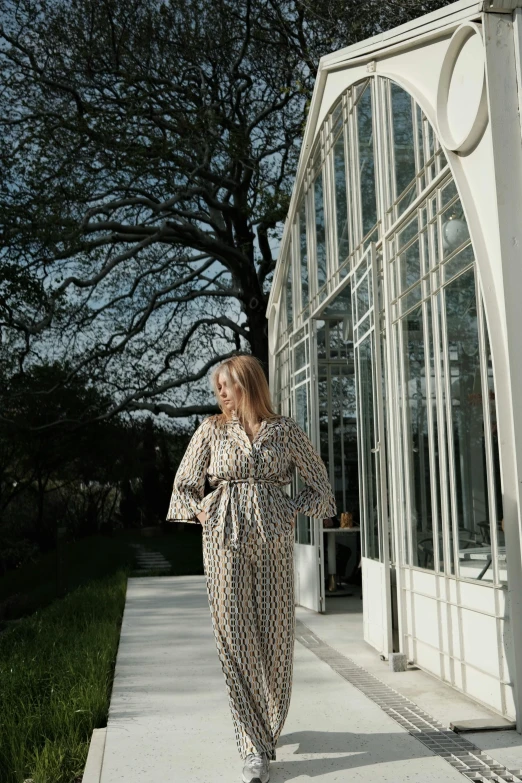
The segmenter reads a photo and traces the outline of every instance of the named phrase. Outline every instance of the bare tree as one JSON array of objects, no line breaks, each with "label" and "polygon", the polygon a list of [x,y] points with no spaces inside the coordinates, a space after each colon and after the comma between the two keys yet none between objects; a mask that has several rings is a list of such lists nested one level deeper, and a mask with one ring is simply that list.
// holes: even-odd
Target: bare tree
[{"label": "bare tree", "polygon": [[297,0],[164,0],[0,0],[0,372],[6,377],[44,359],[66,361],[74,373],[88,369],[91,379],[114,401],[101,416],[142,408],[178,417],[212,411],[205,379],[210,368],[230,354],[247,351],[267,363],[266,304],[276,260],[278,237],[287,208],[305,119],[319,56],[446,3],[328,1],[320,3]]}]

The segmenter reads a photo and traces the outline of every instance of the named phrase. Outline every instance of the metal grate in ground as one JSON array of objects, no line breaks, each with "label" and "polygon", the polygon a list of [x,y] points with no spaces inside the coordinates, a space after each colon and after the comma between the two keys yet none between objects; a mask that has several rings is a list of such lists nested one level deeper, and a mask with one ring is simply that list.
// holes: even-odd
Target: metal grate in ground
[{"label": "metal grate in ground", "polygon": [[522,769],[509,770],[491,757],[467,739],[447,728],[407,698],[403,696],[316,636],[306,625],[296,618],[296,639],[379,706],[399,724],[434,753],[443,758],[469,780],[475,783],[497,782],[510,783],[522,783]]}]

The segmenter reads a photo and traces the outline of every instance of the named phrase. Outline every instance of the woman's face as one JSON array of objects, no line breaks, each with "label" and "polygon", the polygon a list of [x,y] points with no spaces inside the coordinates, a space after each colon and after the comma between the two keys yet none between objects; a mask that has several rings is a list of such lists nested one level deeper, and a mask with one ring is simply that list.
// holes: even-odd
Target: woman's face
[{"label": "woman's face", "polygon": [[237,400],[237,395],[233,387],[227,385],[227,378],[223,373],[219,373],[217,380],[217,386],[219,397],[225,411],[226,410],[231,411],[236,408]]}]

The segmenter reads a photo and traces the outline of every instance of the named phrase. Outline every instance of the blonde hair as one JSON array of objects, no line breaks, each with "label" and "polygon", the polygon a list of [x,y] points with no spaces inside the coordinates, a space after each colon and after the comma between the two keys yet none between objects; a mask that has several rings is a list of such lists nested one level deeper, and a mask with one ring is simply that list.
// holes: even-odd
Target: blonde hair
[{"label": "blonde hair", "polygon": [[277,417],[273,409],[268,382],[261,363],[257,358],[251,355],[236,355],[224,361],[213,370],[211,376],[211,383],[222,414],[216,416],[224,425],[231,417],[230,412],[222,407],[218,387],[218,378],[220,374],[224,374],[228,386],[235,392],[237,399],[236,412],[241,421],[253,420],[257,417],[262,419]]}]

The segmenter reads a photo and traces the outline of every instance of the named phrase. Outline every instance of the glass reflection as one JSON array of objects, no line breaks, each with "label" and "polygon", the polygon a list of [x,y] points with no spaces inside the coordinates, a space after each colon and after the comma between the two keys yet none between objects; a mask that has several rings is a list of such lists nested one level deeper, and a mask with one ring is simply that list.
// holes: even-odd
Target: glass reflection
[{"label": "glass reflection", "polygon": [[349,511],[353,514],[354,524],[358,524],[359,514],[359,499],[357,449],[357,430],[355,404],[355,378],[352,364],[351,368],[342,365],[332,367],[331,372],[332,424],[333,439],[334,477],[334,489],[339,519],[342,512]]},{"label": "glass reflection", "polygon": [[[434,322],[432,317],[438,317],[437,309],[433,312],[432,300],[428,298],[427,305],[427,315],[425,327],[428,338],[429,354],[429,376],[427,390],[429,384],[429,398],[426,403],[428,407],[428,414],[431,420],[432,434],[432,472],[435,489],[435,495],[432,494],[432,512],[435,522],[433,526],[435,530],[434,535],[438,535],[438,569],[444,573],[444,557],[445,547],[443,533],[441,483],[441,476],[442,466],[439,451],[439,425],[437,407],[436,380],[436,363]],[[433,567],[435,568],[435,550],[433,556]]]},{"label": "glass reflection", "polygon": [[399,256],[399,284],[401,292],[413,285],[420,279],[421,273],[421,259],[419,238],[418,238]]},{"label": "glass reflection", "polygon": [[300,263],[301,287],[301,305],[303,309],[307,306],[309,299],[309,285],[308,262],[307,246],[306,225],[306,216],[305,199],[303,199],[299,212],[299,241]]},{"label": "glass reflection", "polygon": [[334,166],[335,198],[337,237],[338,265],[340,265],[347,257],[349,253],[349,228],[348,213],[346,167],[344,141],[344,136],[342,133],[335,143],[333,153]]},{"label": "glass reflection", "polygon": [[490,523],[487,495],[487,478],[485,440],[475,281],[475,269],[469,269],[445,288],[445,309],[447,332],[450,381],[453,472],[455,490],[452,514],[452,528],[454,544],[458,554],[461,577],[478,577],[484,563],[472,556],[471,550],[484,543],[484,531],[489,529]]},{"label": "glass reflection", "polygon": [[451,258],[444,266],[444,279],[446,283],[453,277],[458,274],[471,264],[474,262],[474,254],[472,246],[468,244],[468,246]]},{"label": "glass reflection", "polygon": [[322,169],[315,181],[314,186],[315,219],[316,233],[316,248],[317,276],[318,290],[326,283],[326,244],[325,221],[324,202],[323,179]]},{"label": "glass reflection", "polygon": [[419,161],[418,169],[419,171],[423,169],[426,161],[424,149],[424,121],[425,119],[422,110],[418,104],[416,107],[417,140],[417,145]]},{"label": "glass reflection", "polygon": [[357,104],[357,120],[359,155],[359,166],[361,197],[362,229],[363,238],[373,228],[377,221],[375,173],[375,168],[373,138],[372,107],[372,96],[369,84]]},{"label": "glass reflection", "polygon": [[[479,357],[474,260],[468,229],[455,184],[448,175],[420,199],[418,209],[407,212],[400,230],[387,237],[393,297],[399,297],[392,309],[394,336],[402,339],[392,347],[397,371],[397,400],[403,413],[401,442],[394,447],[401,471],[398,503],[404,503],[404,516],[411,519],[407,560],[411,566],[460,573],[467,577],[491,581],[495,569],[488,561],[498,539],[500,580],[506,577],[495,397],[489,342],[486,333],[487,357]],[[360,466],[361,504],[364,500],[366,557],[380,558],[378,530],[380,495],[375,429],[373,360],[374,334],[364,339],[355,353],[353,346],[353,330],[361,337],[370,326],[371,281],[363,263],[356,272],[357,282],[353,298],[354,312],[352,317],[349,287],[322,312],[318,332],[320,446],[324,461],[329,464],[339,510],[353,510],[356,500],[351,494]],[[309,232],[317,254],[307,248],[304,197],[300,203],[293,237],[299,247],[299,272],[301,296],[292,308],[292,281],[290,267],[286,281],[287,318],[290,325],[295,311],[308,305],[313,264],[317,263],[317,286],[324,289],[327,278],[326,231],[330,231],[329,248],[342,264],[358,242],[365,248],[371,238],[378,240],[372,98],[371,84],[367,82],[354,87],[346,103],[337,105],[328,121],[332,134],[327,141],[330,169],[324,179],[319,143],[305,181],[312,185],[308,203]],[[388,205],[388,229],[445,162],[430,122],[409,95],[397,85],[390,83],[383,132],[383,161],[390,161],[384,190],[396,200]],[[304,430],[308,430],[309,387],[303,382],[309,372],[309,357],[304,344],[294,346],[294,388],[281,380],[281,403],[294,396]],[[358,363],[359,421],[355,418],[354,352]],[[298,521],[299,540],[310,543],[309,520]],[[484,361],[488,368],[489,417],[480,382],[486,378]],[[348,177],[360,177],[360,192],[347,190]],[[359,464],[357,460],[357,425],[361,439]],[[325,202],[337,232],[325,218]],[[491,446],[493,460],[486,460],[486,447]],[[383,400],[386,407],[386,387],[382,387]],[[328,182],[332,192],[324,194]],[[347,124],[347,112],[353,112]]]},{"label": "glass reflection", "polygon": [[319,359],[326,359],[327,355],[326,334],[326,324],[324,320],[318,320],[317,323],[316,337],[317,351],[317,355]]},{"label": "glass reflection", "polygon": [[[392,81],[391,86],[392,123],[396,197],[398,198],[415,178],[415,156],[412,101],[412,97]],[[408,204],[403,199],[399,213],[400,215]]]},{"label": "glass reflection", "polygon": [[454,203],[443,212],[441,216],[441,233],[443,254],[443,258],[445,258],[469,241],[470,237],[468,228],[461,203],[458,198]]},{"label": "glass reflection", "polygon": [[[344,511],[352,512],[354,524],[359,523],[359,497],[356,398],[351,292],[351,285],[346,285],[323,312],[325,320],[318,322],[317,336],[326,347],[319,358],[319,404],[321,420],[325,422],[325,426],[321,426],[321,454],[326,464],[330,466],[329,444],[332,443],[333,461],[330,472],[333,477],[332,485],[336,499],[338,516]],[[326,428],[329,423],[329,434]]]},{"label": "glass reflection", "polygon": [[356,291],[357,313],[357,320],[361,321],[364,316],[368,311],[370,306],[370,276],[368,273],[358,286]]},{"label": "glass reflection", "polygon": [[404,408],[402,419],[407,446],[404,450],[404,472],[406,491],[407,518],[411,527],[411,548],[409,559],[411,565],[434,569],[435,565],[434,554],[433,524],[430,471],[428,421],[426,389],[425,337],[422,305],[409,314],[407,318],[401,321],[403,353],[402,362],[402,389],[400,394]]},{"label": "glass reflection", "polygon": [[[491,543],[491,539],[496,536],[498,551],[498,578],[501,583],[507,583],[507,575],[503,512],[501,478],[498,429],[497,424],[496,398],[491,349],[487,325],[485,321],[485,341],[488,388],[489,417],[493,470],[493,475],[490,479],[492,495],[492,504],[495,510],[494,517],[491,521],[492,525],[488,531],[484,531],[485,536],[484,545]],[[493,576],[490,569],[483,574],[482,578],[490,580]]]},{"label": "glass reflection", "polygon": [[372,333],[359,346],[357,350],[358,358],[360,401],[359,413],[360,419],[360,439],[361,449],[360,453],[362,472],[364,479],[363,506],[363,518],[365,545],[365,556],[371,559],[380,560],[378,517],[377,469],[377,453],[371,451],[376,447],[375,430],[372,341]]},{"label": "glass reflection", "polygon": [[[292,291],[292,266],[289,259],[287,278],[285,291],[286,295],[286,302],[287,324],[288,328],[291,329],[293,321]],[[291,254],[290,257],[291,260]]]},{"label": "glass reflection", "polygon": [[[304,384],[297,388],[295,392],[296,406],[296,411],[295,420],[301,427],[305,433],[309,434],[309,415],[308,392],[308,386]],[[311,522],[309,518],[300,512],[297,513],[297,539],[299,543],[308,544],[312,544],[311,531]],[[295,473],[295,485],[294,498],[301,490],[305,484],[297,470]]]}]

